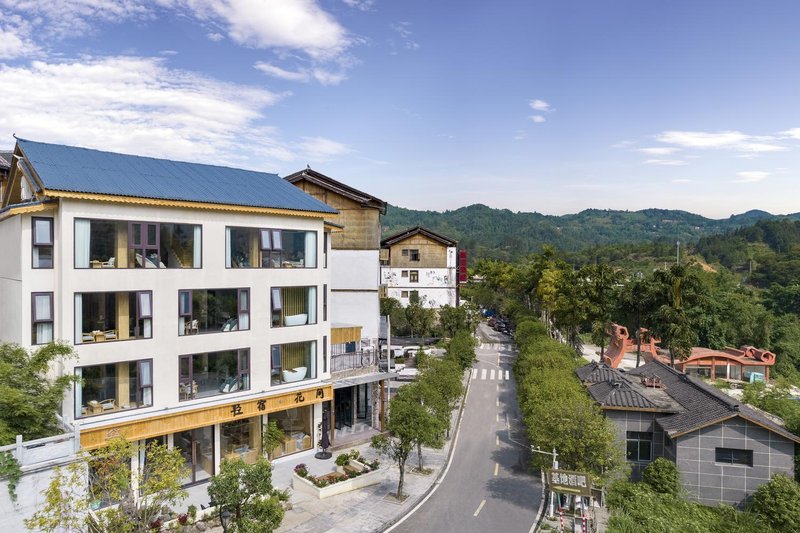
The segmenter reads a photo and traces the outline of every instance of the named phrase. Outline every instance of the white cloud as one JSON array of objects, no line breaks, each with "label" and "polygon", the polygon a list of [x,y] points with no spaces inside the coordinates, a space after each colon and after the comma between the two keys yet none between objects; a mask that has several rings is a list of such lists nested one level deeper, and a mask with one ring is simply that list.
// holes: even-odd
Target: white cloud
[{"label": "white cloud", "polygon": [[790,138],[800,140],[800,128],[793,128],[786,131],[782,132],[782,134]]},{"label": "white cloud", "polygon": [[636,151],[649,155],[656,156],[660,156],[669,155],[679,150],[678,148],[672,147],[650,147],[646,148],[641,148]]},{"label": "white cloud", "polygon": [[518,130],[515,134],[513,138],[515,141],[519,141],[523,140],[527,138],[527,134],[528,133],[523,130]]},{"label": "white cloud", "polygon": [[14,67],[0,66],[0,91],[4,96],[4,111],[0,117],[0,136],[7,138],[14,132],[24,138],[86,146],[102,149],[186,160],[260,168],[274,168],[275,161],[292,161],[297,157],[290,143],[280,139],[277,130],[264,124],[263,110],[288,96],[253,87],[223,82],[194,73],[167,68],[162,58],[113,57],[75,62],[51,63],[36,61],[29,66]]},{"label": "white cloud", "polygon": [[684,178],[678,178],[680,179],[674,179],[670,181],[673,183],[690,183],[692,180]]},{"label": "white cloud", "polygon": [[338,142],[324,137],[302,137],[302,141],[297,145],[304,156],[312,160],[320,161],[329,159],[333,157],[349,153],[352,150],[344,144]]},{"label": "white cloud", "polygon": [[403,40],[402,46],[408,50],[416,50],[420,48],[420,44],[412,39],[414,34],[411,28],[411,23],[406,21],[390,24],[390,28]]},{"label": "white cloud", "polygon": [[207,34],[207,38],[213,42],[218,42],[224,39],[225,37],[221,33],[215,32],[211,32]]},{"label": "white cloud", "polygon": [[29,22],[16,15],[11,15],[6,17],[0,27],[0,59],[14,59],[34,55],[39,51],[39,47],[31,40],[31,26]]},{"label": "white cloud", "polygon": [[547,119],[543,116],[539,115],[531,115],[529,118],[535,123],[544,123]]},{"label": "white cloud", "polygon": [[374,5],[374,0],[343,0],[344,3],[350,7],[358,9],[362,11],[369,11]]},{"label": "white cloud", "polygon": [[533,109],[537,111],[546,112],[551,112],[551,106],[545,101],[539,99],[529,100],[529,106]]},{"label": "white cloud", "polygon": [[270,76],[290,81],[306,82],[310,80],[310,76],[307,72],[299,71],[291,71],[283,69],[274,65],[263,62],[257,62],[254,66],[256,69]]},{"label": "white cloud", "polygon": [[611,145],[611,148],[620,149],[628,148],[636,144],[637,144],[637,142],[632,140],[624,140],[618,142]]},{"label": "white cloud", "polygon": [[687,164],[687,162],[682,160],[668,159],[650,159],[643,162],[645,164],[651,165],[672,166],[682,166]]},{"label": "white cloud", "polygon": [[769,176],[769,172],[759,171],[744,171],[737,173],[737,179],[732,181],[735,183],[749,183],[763,181]]},{"label": "white cloud", "polygon": [[745,152],[769,152],[782,151],[787,149],[777,143],[779,139],[768,136],[753,136],[737,131],[703,132],[691,131],[666,131],[656,136],[656,140],[665,143],[692,149],[727,149]]}]

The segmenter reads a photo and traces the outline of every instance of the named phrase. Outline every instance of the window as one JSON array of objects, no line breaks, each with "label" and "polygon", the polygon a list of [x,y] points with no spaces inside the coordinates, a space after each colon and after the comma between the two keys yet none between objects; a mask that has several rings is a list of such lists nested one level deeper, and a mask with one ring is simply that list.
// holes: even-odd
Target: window
[{"label": "window", "polygon": [[182,401],[219,395],[250,389],[249,375],[250,371],[249,358],[249,350],[241,349],[179,356],[179,400]]},{"label": "window", "polygon": [[150,406],[153,402],[153,384],[152,359],[144,360],[97,365],[75,368],[75,375],[80,381],[75,387],[75,417],[87,417]]},{"label": "window", "polygon": [[324,335],[322,341],[323,349],[322,347],[323,363],[323,373],[328,373],[328,337]]},{"label": "window", "polygon": [[408,298],[409,296],[409,291],[401,291],[401,298]]},{"label": "window", "polygon": [[417,270],[411,270],[410,273],[409,281],[412,282],[419,282],[419,271]]},{"label": "window", "polygon": [[308,287],[276,287],[271,289],[271,306],[272,316],[271,323],[272,327],[296,326],[317,323],[317,287],[312,286]]},{"label": "window", "polygon": [[32,268],[53,268],[53,253],[54,237],[53,218],[46,218],[32,217]]},{"label": "window", "polygon": [[766,366],[760,365],[748,365],[742,367],[742,374],[743,380],[747,382],[756,381],[764,381],[766,369],[765,371]]},{"label": "window", "polygon": [[220,442],[222,459],[237,459],[241,458],[246,464],[254,464],[261,455],[261,417],[258,416],[247,419],[243,419],[225,423],[220,425]]},{"label": "window", "polygon": [[271,346],[271,379],[272,385],[276,385],[316,378],[316,360],[317,356],[316,341],[308,341]]},{"label": "window", "polygon": [[42,292],[38,293],[32,293],[32,345],[46,344],[53,341],[54,325],[54,313],[53,292]]},{"label": "window", "polygon": [[324,231],[323,238],[323,268],[328,268],[328,251],[329,233]]},{"label": "window", "polygon": [[735,465],[753,466],[753,454],[752,450],[746,450],[726,448],[715,448],[715,462],[719,463]]},{"label": "window", "polygon": [[409,274],[409,271],[407,270],[402,270],[401,273],[401,277],[404,278],[408,278]]},{"label": "window", "polygon": [[417,290],[411,290],[413,291],[409,291],[409,298],[413,300],[419,301],[419,291]]},{"label": "window", "polygon": [[401,255],[404,257],[408,257],[409,255],[409,250],[407,249],[402,249]]},{"label": "window", "polygon": [[409,260],[412,261],[416,262],[420,261],[420,254],[418,249],[411,249],[410,252],[409,250],[410,254]]},{"label": "window", "polygon": [[327,321],[328,319],[327,315],[328,313],[328,285],[324,283],[323,288],[323,321]]},{"label": "window", "polygon": [[151,222],[141,222],[87,219],[75,219],[75,268],[200,268],[202,256],[202,229],[200,225]]},{"label": "window", "polygon": [[249,329],[249,312],[250,306],[249,289],[245,288],[238,289],[205,289],[179,290],[178,323],[180,336],[204,333],[228,332]]},{"label": "window", "polygon": [[127,292],[75,293],[75,309],[75,344],[149,338],[152,338],[152,291]]},{"label": "window", "polygon": [[281,445],[274,450],[270,451],[272,458],[312,449],[313,445],[314,418],[313,413],[313,406],[305,406],[269,413],[268,418],[269,422],[275,421],[280,429],[285,433],[286,439]]},{"label": "window", "polygon": [[627,447],[626,452],[627,460],[639,462],[652,460],[652,446],[653,436],[652,432],[645,432],[627,431]]},{"label": "window", "polygon": [[273,229],[269,228],[255,228],[227,227],[226,232],[226,268],[316,268],[317,244],[317,232],[311,231]]}]

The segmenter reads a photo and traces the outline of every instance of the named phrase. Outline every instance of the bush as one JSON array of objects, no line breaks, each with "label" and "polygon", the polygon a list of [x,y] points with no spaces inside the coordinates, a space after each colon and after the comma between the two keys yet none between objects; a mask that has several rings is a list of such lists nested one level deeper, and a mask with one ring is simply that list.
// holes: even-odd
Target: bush
[{"label": "bush", "polygon": [[677,496],[680,489],[680,475],[676,465],[667,459],[662,457],[658,457],[645,468],[642,475],[642,480],[652,488],[655,492]]},{"label": "bush", "polygon": [[350,455],[346,453],[341,453],[343,454],[338,455],[335,461],[335,465],[343,467],[349,464],[350,460]]},{"label": "bush", "polygon": [[779,473],[774,475],[770,481],[760,486],[753,495],[752,510],[759,515],[774,528],[779,531],[800,531],[800,484],[784,474]]}]

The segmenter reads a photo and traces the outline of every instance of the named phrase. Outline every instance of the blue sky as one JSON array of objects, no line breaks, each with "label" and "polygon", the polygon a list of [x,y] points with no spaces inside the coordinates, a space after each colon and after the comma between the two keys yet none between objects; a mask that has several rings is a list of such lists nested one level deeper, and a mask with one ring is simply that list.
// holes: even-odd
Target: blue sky
[{"label": "blue sky", "polygon": [[781,213],[800,212],[800,104],[800,4],[793,1],[566,1],[426,2],[414,0],[0,0],[5,17],[0,25],[0,138],[11,147],[12,136],[139,154],[244,167],[286,175],[306,165],[397,205],[418,209],[452,209],[475,203],[519,211],[565,214],[591,208],[635,210],[650,207],[681,209],[717,218],[755,208]]}]

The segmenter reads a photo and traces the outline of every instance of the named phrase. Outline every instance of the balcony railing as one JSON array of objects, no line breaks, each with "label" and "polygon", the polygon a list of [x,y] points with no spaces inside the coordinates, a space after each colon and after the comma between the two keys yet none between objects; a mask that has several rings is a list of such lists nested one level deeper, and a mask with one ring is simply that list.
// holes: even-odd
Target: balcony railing
[{"label": "balcony railing", "polygon": [[331,355],[331,372],[334,373],[344,371],[367,368],[378,364],[376,351],[360,351]]}]

